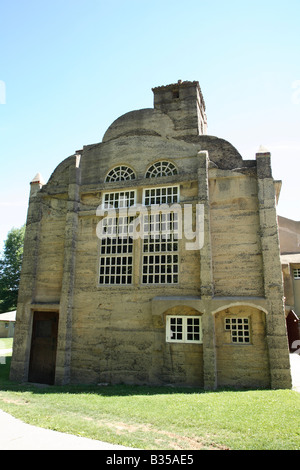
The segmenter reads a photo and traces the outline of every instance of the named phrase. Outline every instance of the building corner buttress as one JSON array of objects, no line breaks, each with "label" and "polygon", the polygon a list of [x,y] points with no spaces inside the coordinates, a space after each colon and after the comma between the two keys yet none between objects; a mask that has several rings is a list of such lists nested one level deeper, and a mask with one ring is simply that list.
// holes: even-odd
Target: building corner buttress
[{"label": "building corner buttress", "polygon": [[270,375],[271,388],[275,389],[286,388],[292,388],[289,358],[289,354],[283,298],[283,282],[280,258],[280,254],[277,217],[276,208],[276,191],[271,169],[271,154],[265,149],[261,148],[256,155],[257,169],[258,199],[263,264],[264,286],[265,297],[268,303],[268,313],[266,316],[266,330],[269,355]]},{"label": "building corner buttress", "polygon": [[80,165],[80,160],[81,156],[78,154],[74,156],[74,164],[70,166],[67,211],[66,215],[65,234],[64,259],[62,285],[60,304],[59,322],[55,381],[56,384],[63,385],[70,383],[71,377],[71,360],[72,338],[72,324],[74,297],[75,279],[76,255],[78,228],[78,213],[80,205],[80,194],[79,196],[81,174]]}]

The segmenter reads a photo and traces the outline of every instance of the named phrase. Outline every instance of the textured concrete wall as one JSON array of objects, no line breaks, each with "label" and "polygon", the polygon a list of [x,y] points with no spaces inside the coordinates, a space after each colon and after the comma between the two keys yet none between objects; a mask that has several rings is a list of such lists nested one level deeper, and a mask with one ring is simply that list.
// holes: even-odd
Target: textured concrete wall
[{"label": "textured concrete wall", "polygon": [[[215,315],[217,356],[217,360],[218,382],[219,386],[244,387],[252,387],[254,382],[259,387],[269,387],[269,365],[267,344],[265,340],[266,330],[266,324],[265,313],[252,307],[239,306],[229,308]],[[233,344],[231,340],[231,332],[225,330],[225,318],[248,318],[250,323],[250,344]]]},{"label": "textured concrete wall", "polygon": [[213,268],[215,295],[224,296],[263,296],[263,276],[262,255],[260,241],[260,229],[257,196],[257,187],[256,178],[229,171],[210,170],[210,194],[211,234],[213,258]]},{"label": "textured concrete wall", "polygon": [[[285,325],[274,184],[268,154],[258,154],[256,160],[245,161],[230,143],[212,136],[200,135],[199,125],[205,120],[205,107],[198,85],[183,83],[178,97],[170,88],[155,89],[155,109],[146,109],[126,114],[115,121],[106,132],[102,143],[87,146],[61,163],[44,186],[35,182],[30,197],[11,374],[13,380],[27,380],[31,341],[32,315],[35,310],[59,311],[59,321],[56,366],[56,383],[136,383],[193,385],[208,388],[227,385],[242,387],[290,387],[290,379]],[[100,242],[95,233],[100,220],[96,212],[103,199],[103,192],[124,189],[136,189],[138,205],[142,203],[143,187],[180,185],[180,204],[194,204],[193,225],[195,229],[195,204],[201,204],[203,209],[203,244],[200,250],[186,251],[186,239],[179,240],[179,285],[142,285],[141,280],[142,240],[134,241],[133,284],[115,286],[99,285]],[[166,338],[166,318],[167,314],[200,316],[203,334],[203,344],[167,343]],[[225,315],[237,316],[241,312],[251,319],[251,345],[237,345],[229,342],[223,319]],[[158,160],[172,161],[178,169],[178,175],[148,179],[144,178],[147,168]],[[135,180],[105,183],[105,176],[113,167],[125,163],[137,173]]]}]

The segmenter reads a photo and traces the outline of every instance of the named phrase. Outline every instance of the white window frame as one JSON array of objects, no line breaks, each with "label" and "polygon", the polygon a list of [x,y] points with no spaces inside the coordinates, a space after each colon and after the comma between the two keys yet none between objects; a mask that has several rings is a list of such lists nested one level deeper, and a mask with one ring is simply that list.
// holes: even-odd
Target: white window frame
[{"label": "white window frame", "polygon": [[123,181],[128,180],[134,180],[136,177],[135,173],[133,169],[125,165],[118,165],[110,170],[107,174],[105,178],[106,183]]},{"label": "white window frame", "polygon": [[145,177],[146,178],[155,178],[165,176],[173,176],[178,174],[178,171],[176,166],[174,163],[164,160],[153,163],[153,164],[150,165],[146,172]]},{"label": "white window frame", "polygon": [[[201,316],[192,316],[188,315],[184,316],[174,315],[168,315],[166,318],[166,342],[173,343],[180,343],[199,344],[203,344],[202,325]],[[190,339],[189,336],[191,335],[197,335],[200,337],[196,339]],[[177,338],[176,335],[180,335],[178,334],[182,333],[182,338]],[[200,324],[196,325],[194,323],[195,321]],[[182,330],[180,333],[179,328],[181,326]],[[199,331],[195,330],[199,328]],[[181,320],[181,325],[179,323]]]},{"label": "white window frame", "polygon": [[143,205],[148,206],[154,205],[171,204],[180,203],[180,189],[179,185],[171,185],[169,186],[160,186],[148,187],[143,189]]},{"label": "white window frame", "polygon": [[300,280],[300,268],[294,268],[293,271],[293,276],[294,280]]},{"label": "white window frame", "polygon": [[240,317],[225,317],[224,321],[224,325],[225,331],[229,331],[231,335],[231,340],[232,344],[239,345],[247,345],[251,344],[250,319],[249,317],[244,317],[238,316]]},{"label": "white window frame", "polygon": [[136,190],[128,189],[130,190],[103,192],[102,201],[102,209],[106,210],[113,209],[117,209],[128,208],[136,205]]}]

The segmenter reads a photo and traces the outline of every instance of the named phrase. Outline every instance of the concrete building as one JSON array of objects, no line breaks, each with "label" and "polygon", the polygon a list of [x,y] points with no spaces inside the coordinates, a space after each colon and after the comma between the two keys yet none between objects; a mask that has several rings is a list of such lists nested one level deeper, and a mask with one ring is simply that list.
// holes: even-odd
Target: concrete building
[{"label": "concrete building", "polygon": [[285,313],[287,321],[287,327],[289,346],[290,351],[293,352],[300,350],[300,265],[300,222],[278,216],[281,260],[284,284],[285,308]]},{"label": "concrete building", "polygon": [[154,88],[154,107],[127,113],[112,123],[100,143],[89,145],[62,161],[45,185],[39,175],[32,181],[30,195],[11,372],[11,379],[48,383],[117,383],[194,386],[209,389],[226,386],[241,387],[291,388],[291,381],[285,319],[276,209],[281,184],[272,178],[270,153],[261,147],[253,160],[245,160],[227,140],[208,135],[205,105],[199,82],[180,82]]},{"label": "concrete building", "polygon": [[12,338],[14,335],[14,331],[16,316],[16,311],[10,311],[12,312],[8,312],[0,314],[0,338]]}]

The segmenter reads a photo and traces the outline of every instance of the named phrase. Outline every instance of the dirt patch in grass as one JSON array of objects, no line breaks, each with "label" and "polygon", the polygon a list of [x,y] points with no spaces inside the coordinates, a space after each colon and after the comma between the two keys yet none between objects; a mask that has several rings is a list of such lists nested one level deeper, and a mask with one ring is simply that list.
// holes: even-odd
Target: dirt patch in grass
[{"label": "dirt patch in grass", "polygon": [[210,441],[208,437],[205,439],[185,437],[173,433],[169,433],[165,432],[164,434],[170,438],[170,444],[174,450],[229,450],[229,448],[225,446],[220,445]]},{"label": "dirt patch in grass", "polygon": [[5,402],[3,403],[18,405],[27,405],[30,403],[26,400],[18,399],[8,399],[1,397],[1,401]]},{"label": "dirt patch in grass", "polygon": [[[131,424],[118,421],[115,422],[106,420],[101,420],[98,424],[105,427],[119,435],[122,435],[130,433],[140,433],[138,434],[145,433],[145,440],[148,440],[150,434],[154,436],[154,440],[158,446],[167,443],[170,449],[179,450],[229,450],[227,446],[220,445],[214,442],[207,436],[206,438],[192,437],[187,437],[171,432],[159,430],[148,424]],[[84,418],[88,420],[93,420],[93,418]]]}]

